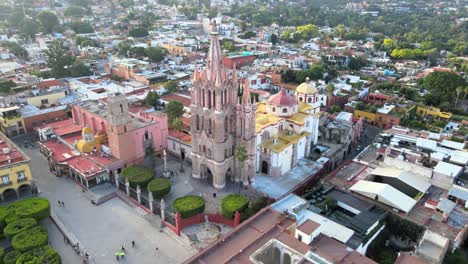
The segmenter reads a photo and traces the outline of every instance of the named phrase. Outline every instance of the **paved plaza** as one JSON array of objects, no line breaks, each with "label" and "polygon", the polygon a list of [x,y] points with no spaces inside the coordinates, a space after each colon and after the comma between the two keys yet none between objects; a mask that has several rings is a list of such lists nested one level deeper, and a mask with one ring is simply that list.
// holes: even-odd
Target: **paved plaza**
[{"label": "paved plaza", "polygon": [[[51,201],[52,209],[57,216],[70,231],[76,236],[80,243],[80,247],[90,254],[93,263],[105,264],[117,262],[113,254],[123,245],[127,251],[125,258],[121,263],[155,263],[155,261],[162,263],[180,263],[197,251],[164,232],[161,232],[144,218],[147,213],[139,207],[130,206],[118,198],[114,198],[98,206],[93,205],[83,192],[81,188],[70,179],[57,177],[49,171],[49,167],[46,159],[38,148],[30,149],[23,149],[31,159],[31,169],[40,192],[40,196],[47,198]],[[70,246],[64,243],[62,234],[51,226],[55,225],[46,222],[50,229],[51,243],[59,252],[66,264],[82,263]],[[65,202],[65,207],[58,207],[58,200]],[[136,240],[136,248],[131,248],[131,240]],[[16,141],[21,142],[25,139],[20,138]]]}]

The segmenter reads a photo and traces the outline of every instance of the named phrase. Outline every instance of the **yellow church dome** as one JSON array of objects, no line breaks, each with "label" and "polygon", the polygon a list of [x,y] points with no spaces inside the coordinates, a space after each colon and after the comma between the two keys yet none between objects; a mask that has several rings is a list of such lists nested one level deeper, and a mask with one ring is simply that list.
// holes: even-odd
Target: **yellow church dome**
[{"label": "yellow church dome", "polygon": [[312,82],[311,83],[309,78],[307,78],[305,82],[301,84],[296,88],[296,92],[300,94],[304,94],[309,95],[318,93],[318,89],[315,87],[315,83]]},{"label": "yellow church dome", "polygon": [[82,130],[82,133],[85,134],[92,134],[93,132],[93,130],[92,129],[88,127],[84,127]]}]

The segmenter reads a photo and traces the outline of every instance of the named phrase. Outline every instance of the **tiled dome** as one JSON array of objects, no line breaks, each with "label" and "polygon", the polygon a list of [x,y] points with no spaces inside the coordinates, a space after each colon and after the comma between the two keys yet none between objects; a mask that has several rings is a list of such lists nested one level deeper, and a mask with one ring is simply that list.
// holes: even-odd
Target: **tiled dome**
[{"label": "tiled dome", "polygon": [[280,92],[272,96],[268,99],[269,104],[275,106],[285,106],[290,107],[298,104],[295,98],[291,95],[286,92],[284,88],[282,88]]}]

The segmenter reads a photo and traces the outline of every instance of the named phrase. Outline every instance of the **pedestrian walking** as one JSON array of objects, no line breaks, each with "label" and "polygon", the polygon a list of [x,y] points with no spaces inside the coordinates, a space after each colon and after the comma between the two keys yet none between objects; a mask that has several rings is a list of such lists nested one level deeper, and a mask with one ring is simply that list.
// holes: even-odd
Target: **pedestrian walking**
[{"label": "pedestrian walking", "polygon": [[159,249],[158,248],[157,246],[156,249],[157,253]]},{"label": "pedestrian walking", "polygon": [[136,247],[135,246],[135,241],[133,239],[131,243],[132,243],[132,248]]},{"label": "pedestrian walking", "polygon": [[120,252],[120,257],[123,259],[125,256],[125,252],[123,251]]},{"label": "pedestrian walking", "polygon": [[86,251],[85,256],[87,260],[89,257],[89,255]]},{"label": "pedestrian walking", "polygon": [[63,200],[61,203],[63,208],[64,207],[65,207]]},{"label": "pedestrian walking", "polygon": [[123,245],[121,247],[121,251],[124,252],[125,252],[125,249]]},{"label": "pedestrian walking", "polygon": [[61,202],[62,201],[58,200],[58,205],[61,206]]},{"label": "pedestrian walking", "polygon": [[119,260],[120,252],[116,252],[115,255],[118,262]]}]

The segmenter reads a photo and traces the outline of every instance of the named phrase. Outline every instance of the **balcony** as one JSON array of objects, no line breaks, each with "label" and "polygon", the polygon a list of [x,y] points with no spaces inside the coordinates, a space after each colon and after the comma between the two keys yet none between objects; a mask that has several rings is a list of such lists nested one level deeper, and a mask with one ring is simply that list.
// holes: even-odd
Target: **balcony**
[{"label": "balcony", "polygon": [[17,180],[17,184],[18,183],[24,182],[29,180],[28,179],[27,177],[21,177],[23,178],[18,178]]},{"label": "balcony", "polygon": [[10,181],[6,182],[2,182],[0,183],[0,187],[4,187],[7,186],[12,185],[12,182]]}]

